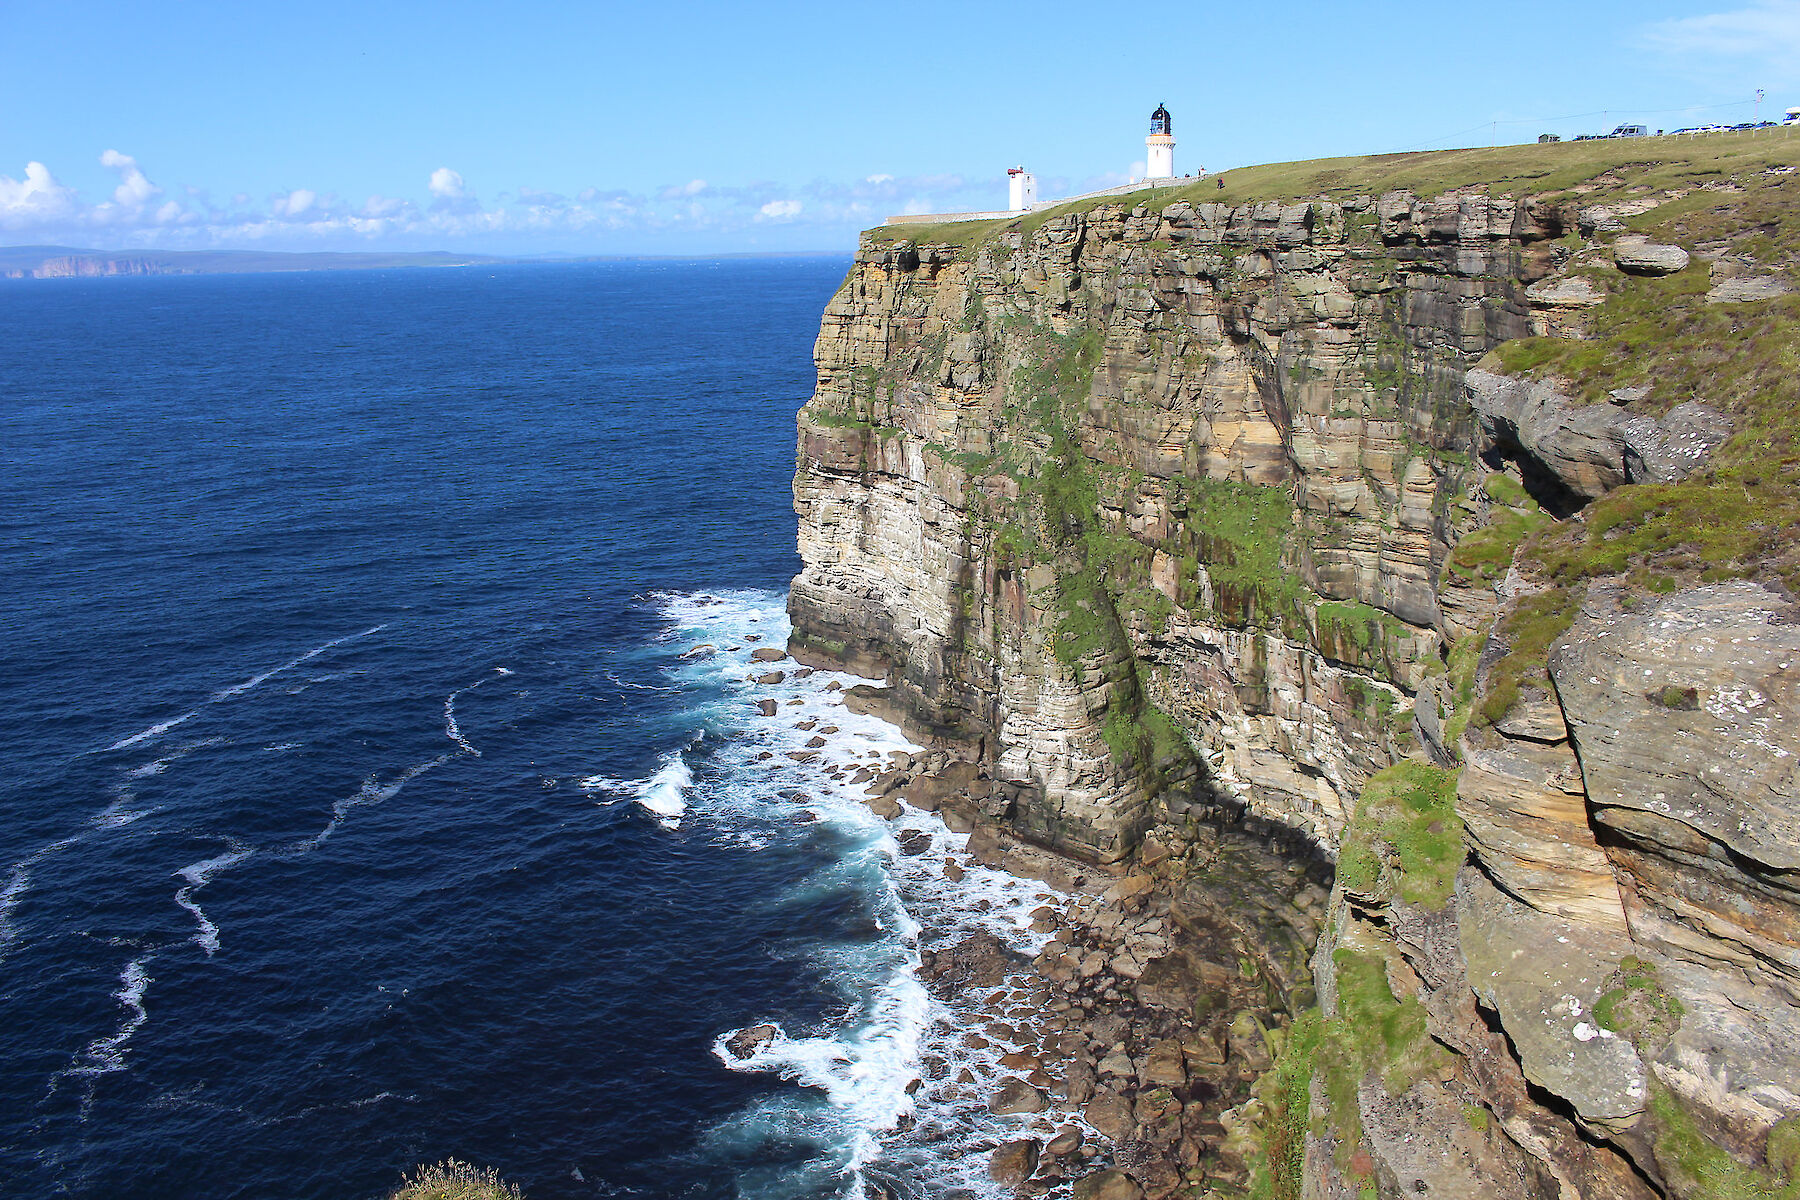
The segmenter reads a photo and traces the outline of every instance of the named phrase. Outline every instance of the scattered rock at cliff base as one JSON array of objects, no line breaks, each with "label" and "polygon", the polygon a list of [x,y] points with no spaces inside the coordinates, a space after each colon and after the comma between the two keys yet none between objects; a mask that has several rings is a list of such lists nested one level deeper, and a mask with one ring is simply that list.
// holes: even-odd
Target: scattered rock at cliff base
[{"label": "scattered rock at cliff base", "polygon": [[991,988],[1000,985],[1016,965],[1005,944],[995,935],[982,930],[947,948],[925,951],[922,955],[922,972],[929,981],[939,985],[945,993],[961,987]]},{"label": "scattered rock at cliff base", "polygon": [[786,675],[782,672],[776,671],[762,674],[755,677],[755,682],[760,685],[777,685],[784,681]]},{"label": "scattered rock at cliff base", "polygon": [[710,644],[699,644],[685,651],[678,657],[682,660],[693,660],[707,658],[717,653],[716,647]]},{"label": "scattered rock at cliff base", "polygon": [[1114,1168],[1090,1174],[1075,1183],[1072,1194],[1073,1200],[1144,1200],[1144,1192],[1134,1180],[1122,1170]]},{"label": "scattered rock at cliff base", "polygon": [[1044,1147],[1044,1153],[1054,1157],[1065,1157],[1079,1151],[1084,1141],[1084,1133],[1078,1126],[1069,1125],[1062,1128]]},{"label": "scattered rock at cliff base", "polygon": [[759,647],[751,652],[751,661],[764,663],[785,661],[788,657],[786,651],[775,647]]},{"label": "scattered rock at cliff base", "polygon": [[872,813],[885,820],[895,820],[900,816],[903,810],[899,802],[891,796],[876,796],[868,799],[865,803]]},{"label": "scattered rock at cliff base", "polygon": [[989,1165],[989,1176],[1004,1187],[1016,1188],[1029,1178],[1036,1169],[1039,1160],[1041,1145],[1037,1139],[1024,1139],[1003,1144],[992,1153]]},{"label": "scattered rock at cliff base", "polygon": [[780,1032],[775,1024],[766,1023],[740,1030],[729,1037],[725,1043],[725,1048],[737,1060],[746,1060],[752,1058],[772,1042]]},{"label": "scattered rock at cliff base", "polygon": [[1004,1081],[989,1101],[989,1110],[996,1115],[1034,1114],[1045,1110],[1049,1103],[1043,1093],[1022,1079],[1012,1078]]},{"label": "scattered rock at cliff base", "polygon": [[1127,1137],[1136,1126],[1131,1104],[1117,1093],[1109,1089],[1098,1089],[1085,1108],[1082,1114],[1087,1123],[1104,1136],[1117,1143]]},{"label": "scattered rock at cliff base", "polygon": [[777,715],[779,708],[778,702],[772,699],[765,699],[757,702],[756,707],[762,716],[771,717]]},{"label": "scattered rock at cliff base", "polygon": [[1688,252],[1680,247],[1653,243],[1642,237],[1627,236],[1619,238],[1614,244],[1614,260],[1620,269],[1630,273],[1654,276],[1672,274],[1685,269],[1691,259]]}]

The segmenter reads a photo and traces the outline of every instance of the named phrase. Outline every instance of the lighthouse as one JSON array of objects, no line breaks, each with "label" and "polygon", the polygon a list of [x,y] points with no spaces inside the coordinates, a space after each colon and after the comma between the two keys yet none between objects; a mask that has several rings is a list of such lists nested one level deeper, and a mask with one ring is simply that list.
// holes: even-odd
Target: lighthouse
[{"label": "lighthouse", "polygon": [[1035,177],[1022,167],[1008,168],[1009,186],[1009,210],[1016,212],[1028,210],[1036,202]]},{"label": "lighthouse", "polygon": [[1146,180],[1168,179],[1174,177],[1173,153],[1175,144],[1170,115],[1166,108],[1160,103],[1151,118],[1150,134],[1146,138]]}]

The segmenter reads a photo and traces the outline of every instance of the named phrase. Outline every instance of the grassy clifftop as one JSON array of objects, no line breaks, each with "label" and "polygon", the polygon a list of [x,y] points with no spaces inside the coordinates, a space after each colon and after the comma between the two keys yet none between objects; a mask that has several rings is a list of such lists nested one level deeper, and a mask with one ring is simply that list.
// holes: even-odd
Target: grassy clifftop
[{"label": "grassy clifftop", "polygon": [[1076,200],[1014,219],[878,227],[870,233],[878,245],[897,243],[972,245],[1004,231],[1028,232],[1054,217],[1111,204],[1164,206],[1178,201],[1229,203],[1346,198],[1404,189],[1427,199],[1454,189],[1482,186],[1492,195],[1560,197],[1581,189],[1584,204],[1612,200],[1645,191],[1693,188],[1781,167],[1800,167],[1800,126],[1737,133],[1587,141],[1345,157],[1250,166],[1121,195]]}]

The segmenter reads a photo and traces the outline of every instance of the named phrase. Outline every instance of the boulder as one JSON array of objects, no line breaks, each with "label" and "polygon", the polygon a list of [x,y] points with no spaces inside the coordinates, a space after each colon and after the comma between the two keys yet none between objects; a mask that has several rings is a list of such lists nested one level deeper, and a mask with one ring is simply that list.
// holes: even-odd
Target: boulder
[{"label": "boulder", "polygon": [[1116,1168],[1095,1172],[1074,1183],[1071,1200],[1144,1200],[1143,1190],[1123,1171]]},{"label": "boulder", "polygon": [[772,699],[765,699],[757,702],[756,706],[761,715],[768,717],[772,717],[776,715],[779,709],[779,703]]},{"label": "boulder", "polygon": [[775,671],[761,674],[755,677],[755,682],[760,685],[776,685],[784,682],[785,676],[784,672]]},{"label": "boulder", "polygon": [[1254,1071],[1265,1071],[1273,1064],[1267,1046],[1266,1030],[1255,1014],[1248,1010],[1241,1010],[1232,1018],[1228,1031],[1228,1043],[1231,1058]]},{"label": "boulder", "polygon": [[1706,294],[1707,303],[1745,303],[1777,298],[1790,293],[1795,289],[1784,280],[1773,276],[1741,276],[1724,279],[1715,284]]},{"label": "boulder", "polygon": [[1605,301],[1607,294],[1583,275],[1565,278],[1547,278],[1525,289],[1527,300],[1534,308],[1585,308],[1599,305]]},{"label": "boulder", "polygon": [[780,1031],[775,1024],[766,1023],[737,1031],[726,1039],[725,1046],[728,1052],[737,1060],[747,1060],[752,1058],[776,1038]]},{"label": "boulder", "polygon": [[1022,1079],[1010,1078],[1005,1080],[990,1099],[988,1107],[991,1112],[997,1115],[1033,1114],[1044,1111],[1048,1106],[1048,1101],[1043,1093]]},{"label": "boulder", "polygon": [[1584,405],[1547,385],[1472,369],[1465,377],[1464,393],[1475,412],[1488,446],[1510,456],[1526,455],[1576,497],[1588,501],[1629,482],[1675,482],[1690,475],[1731,432],[1728,417],[1692,400],[1671,410],[1662,420],[1630,414],[1610,404]]},{"label": "boulder", "polygon": [[1063,1157],[1076,1153],[1081,1147],[1084,1140],[1084,1132],[1077,1126],[1070,1125],[1062,1127],[1044,1147],[1044,1153],[1054,1157]]},{"label": "boulder", "polygon": [[992,1153],[989,1165],[989,1176],[1002,1187],[1016,1188],[1032,1175],[1039,1160],[1041,1144],[1037,1139],[1024,1139],[1003,1144]]},{"label": "boulder", "polygon": [[1629,886],[1621,888],[1640,957],[1652,945],[1667,957],[1656,968],[1661,985],[1687,1010],[1672,1043],[1657,1059],[1656,1073],[1690,1103],[1719,1114],[1718,1127],[1753,1132],[1800,1107],[1791,1081],[1800,1078],[1800,1046],[1793,1037],[1795,980],[1800,978],[1800,905],[1787,881],[1800,876],[1800,818],[1794,802],[1800,735],[1800,606],[1754,581],[1735,581],[1692,587],[1661,597],[1632,596],[1629,608],[1611,585],[1591,588],[1578,620],[1550,651],[1549,666],[1579,754],[1591,820],[1610,835],[1612,865]]},{"label": "boulder", "polygon": [[1677,246],[1658,244],[1639,237],[1622,237],[1613,245],[1614,259],[1620,269],[1629,273],[1654,276],[1676,273],[1686,268],[1690,260],[1688,252]]},{"label": "boulder", "polygon": [[1125,1139],[1135,1127],[1135,1120],[1132,1104],[1111,1090],[1102,1089],[1096,1092],[1083,1111],[1083,1115],[1088,1124],[1104,1136],[1116,1142]]},{"label": "boulder", "polygon": [[759,647],[751,652],[751,661],[762,663],[777,662],[785,660],[788,656],[785,650],[775,647]]},{"label": "boulder", "polygon": [[1152,1088],[1157,1087],[1179,1088],[1186,1084],[1187,1076],[1181,1043],[1177,1039],[1169,1038],[1156,1044],[1150,1051],[1140,1075],[1143,1086]]},{"label": "boulder", "polygon": [[1607,1029],[1595,1018],[1594,1007],[1606,990],[1606,981],[1630,948],[1625,937],[1542,913],[1498,891],[1477,868],[1464,867],[1458,877],[1456,893],[1458,935],[1470,982],[1483,1006],[1499,1015],[1528,1080],[1571,1104],[1585,1122],[1620,1131],[1635,1123],[1648,1102],[1648,1074],[1629,1040]]}]

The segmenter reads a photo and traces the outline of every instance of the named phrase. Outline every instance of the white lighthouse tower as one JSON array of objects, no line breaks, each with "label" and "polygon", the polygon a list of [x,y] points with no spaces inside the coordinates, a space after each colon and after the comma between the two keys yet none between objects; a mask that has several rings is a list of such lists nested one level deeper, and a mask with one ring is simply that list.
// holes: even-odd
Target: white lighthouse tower
[{"label": "white lighthouse tower", "polygon": [[1021,166],[1008,169],[1009,193],[1009,211],[1020,212],[1028,209],[1036,202],[1035,177]]},{"label": "white lighthouse tower", "polygon": [[1170,114],[1164,106],[1160,104],[1152,115],[1150,133],[1145,140],[1146,148],[1146,180],[1170,179],[1175,175],[1173,159],[1175,140],[1173,136]]}]

